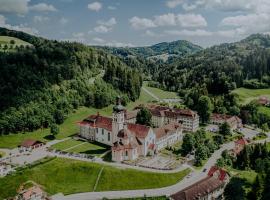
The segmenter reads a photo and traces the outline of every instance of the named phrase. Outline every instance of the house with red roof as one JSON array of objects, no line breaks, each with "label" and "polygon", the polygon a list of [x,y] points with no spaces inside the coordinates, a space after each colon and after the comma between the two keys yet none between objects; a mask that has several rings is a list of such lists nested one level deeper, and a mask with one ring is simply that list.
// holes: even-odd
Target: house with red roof
[{"label": "house with red roof", "polygon": [[232,131],[243,127],[242,121],[239,117],[235,116],[228,115],[224,114],[213,113],[211,116],[210,121],[210,123],[218,125],[221,125],[226,122],[230,127]]},{"label": "house with red roof", "polygon": [[241,138],[240,139],[235,141],[234,144],[235,142],[235,146],[232,153],[234,154],[232,155],[237,155],[244,149],[245,145],[247,145],[249,143],[248,140],[247,140],[243,137]]},{"label": "house with red roof", "polygon": [[37,140],[31,139],[27,139],[23,141],[19,147],[21,148],[19,149],[24,151],[26,150],[30,150],[38,148],[46,144],[42,142]]},{"label": "house with red roof", "polygon": [[112,154],[112,160],[116,162],[120,162],[128,160],[134,160],[141,156],[153,155],[159,150],[165,147],[173,144],[181,139],[182,139],[182,125],[178,123],[174,122],[167,123],[165,126],[158,129],[152,129],[151,127],[134,123],[134,118],[137,114],[138,110],[134,111],[131,113],[126,111],[126,110],[121,104],[120,99],[118,99],[116,104],[113,108],[112,118],[108,117],[102,116],[98,113],[95,115],[91,115],[82,121],[78,123],[80,130],[79,136],[89,140],[95,141],[111,146]]},{"label": "house with red roof", "polygon": [[262,96],[258,99],[258,103],[261,105],[266,106],[270,105],[270,101],[268,97]]},{"label": "house with red roof", "polygon": [[224,199],[223,195],[225,186],[229,181],[229,177],[228,173],[224,170],[220,168],[213,166],[209,171],[206,177],[203,179],[180,191],[176,193],[171,196],[171,199],[176,200],[205,200],[220,199]]},{"label": "house with red roof", "polygon": [[[14,198],[12,199],[15,200],[51,200],[47,194],[42,188],[42,187],[32,182],[28,182],[24,184],[19,188],[17,196]],[[29,187],[28,184],[29,184],[33,185]]]}]

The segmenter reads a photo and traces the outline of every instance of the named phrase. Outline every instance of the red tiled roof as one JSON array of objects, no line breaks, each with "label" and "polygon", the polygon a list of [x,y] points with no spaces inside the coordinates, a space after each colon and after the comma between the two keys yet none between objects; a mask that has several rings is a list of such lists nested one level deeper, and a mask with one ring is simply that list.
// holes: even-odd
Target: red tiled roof
[{"label": "red tiled roof", "polygon": [[169,134],[176,131],[177,129],[181,127],[181,124],[175,122],[171,122],[170,124],[165,125],[162,127],[154,129],[155,135],[156,133],[156,138],[159,139],[167,135],[168,134]]},{"label": "red tiled roof", "polygon": [[109,131],[112,131],[112,119],[108,117],[102,116],[98,114],[96,115],[92,115],[85,119],[81,122],[77,123],[80,125],[88,125],[92,127],[104,128],[105,129]]},{"label": "red tiled roof", "polygon": [[244,138],[242,138],[240,139],[236,141],[235,140],[235,144],[241,145],[245,146],[244,145],[248,144],[247,140]]},{"label": "red tiled roof", "polygon": [[181,191],[177,193],[172,195],[171,198],[175,200],[193,200],[198,199],[201,197],[203,197],[210,193],[211,193],[220,187],[224,186],[224,182],[214,177],[209,176],[205,178],[188,187]]},{"label": "red tiled roof", "polygon": [[141,138],[145,138],[147,136],[150,129],[150,127],[144,125],[136,124],[128,123],[127,125],[129,131],[134,134],[137,136],[135,137]]},{"label": "red tiled roof", "polygon": [[227,174],[227,172],[223,169],[216,166],[212,166],[208,173],[208,176],[213,176],[215,172],[217,172],[218,170],[219,175],[219,177],[218,175],[219,180],[224,181],[225,178]]},{"label": "red tiled roof", "polygon": [[43,142],[31,139],[26,139],[28,140],[24,140],[21,145],[23,147],[24,147],[28,148],[37,145],[35,144],[40,144]]}]

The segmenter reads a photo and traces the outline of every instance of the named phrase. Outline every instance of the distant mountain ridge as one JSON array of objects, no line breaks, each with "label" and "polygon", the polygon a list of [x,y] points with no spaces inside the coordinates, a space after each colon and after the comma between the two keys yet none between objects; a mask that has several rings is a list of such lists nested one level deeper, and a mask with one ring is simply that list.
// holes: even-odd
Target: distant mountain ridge
[{"label": "distant mountain ridge", "polygon": [[203,48],[188,41],[184,40],[176,40],[178,41],[168,42],[164,42],[156,44],[151,46],[139,47],[108,47],[104,46],[104,47],[99,46],[98,48],[101,48],[115,55],[122,57],[141,57],[146,59],[159,60],[167,61],[170,57],[179,57],[192,54],[202,50]]}]

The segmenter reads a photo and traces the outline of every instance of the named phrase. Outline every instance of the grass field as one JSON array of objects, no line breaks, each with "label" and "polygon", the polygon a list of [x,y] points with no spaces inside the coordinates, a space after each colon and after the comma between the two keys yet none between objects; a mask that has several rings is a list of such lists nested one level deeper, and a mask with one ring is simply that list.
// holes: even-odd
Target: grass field
[{"label": "grass field", "polygon": [[168,186],[176,183],[184,178],[191,170],[187,169],[177,173],[166,174],[160,173],[153,173],[140,171],[129,169],[122,169],[106,166],[100,164],[64,159],[56,158],[45,163],[28,168],[9,176],[0,179],[0,200],[9,197],[14,196],[18,187],[23,183],[30,180],[42,185],[49,194],[55,194],[61,192],[64,194],[68,194],[93,191],[94,186],[99,172],[102,167],[104,167],[104,169],[97,185],[97,191],[119,190],[138,189],[155,188]]},{"label": "grass field", "polygon": [[262,113],[266,114],[266,115],[270,116],[270,108],[268,107],[260,106],[259,108],[259,112]]},{"label": "grass field", "polygon": [[[7,51],[11,51],[15,49],[16,46],[22,46],[20,45],[27,46],[32,46],[31,44],[19,39],[14,37],[4,36],[0,36],[0,44],[1,46],[0,51],[4,51],[4,45],[7,45],[8,47]],[[10,41],[13,40],[14,40],[15,44],[11,44]],[[11,50],[10,47],[13,47]]]},{"label": "grass field", "polygon": [[100,145],[96,143],[91,143],[87,142],[79,141],[72,139],[70,139],[56,144],[51,147],[51,148],[68,152],[73,153],[81,153],[88,154],[96,156],[100,156],[102,154],[107,151],[107,149],[105,145]]},{"label": "grass field", "polygon": [[239,97],[240,103],[245,104],[246,104],[253,100],[257,99],[261,96],[265,96],[269,98],[270,98],[270,89],[249,89],[243,88],[239,88],[231,92],[239,95]]},{"label": "grass field", "polygon": [[0,151],[0,158],[5,156],[5,152]]},{"label": "grass field", "polygon": [[[68,116],[64,123],[60,125],[60,132],[56,137],[56,139],[62,139],[72,135],[78,132],[78,127],[75,123],[81,120],[92,114],[96,114],[98,111],[101,115],[110,116],[111,116],[113,108],[113,104],[109,106],[101,109],[82,107],[81,107],[73,113]],[[50,130],[48,129],[38,129],[37,131],[31,132],[22,133],[6,135],[4,136],[0,136],[0,148],[14,148],[21,144],[25,139],[33,139],[40,140],[45,142],[48,141],[45,137],[50,135]],[[130,110],[134,108],[136,106],[140,104],[146,103],[154,100],[153,98],[143,91],[142,90],[140,97],[137,101],[133,102],[130,102],[126,107]]]},{"label": "grass field", "polygon": [[270,152],[270,143],[267,143],[267,147]]},{"label": "grass field", "polygon": [[148,90],[158,97],[158,98],[163,99],[178,98],[180,97],[176,94],[178,93],[172,92],[171,92],[159,89],[159,88],[150,87],[147,85],[147,81],[146,83],[145,81],[143,86]]}]

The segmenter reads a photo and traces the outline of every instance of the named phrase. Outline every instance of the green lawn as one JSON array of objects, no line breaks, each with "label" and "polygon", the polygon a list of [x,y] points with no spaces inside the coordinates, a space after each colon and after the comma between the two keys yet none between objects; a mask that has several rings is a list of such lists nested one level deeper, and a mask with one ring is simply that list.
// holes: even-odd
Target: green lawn
[{"label": "green lawn", "polygon": [[239,88],[231,92],[239,95],[240,103],[245,104],[246,104],[255,99],[257,99],[261,96],[265,96],[269,98],[270,98],[270,89],[251,89],[243,88]]},{"label": "green lawn", "polygon": [[69,139],[64,141],[51,146],[51,148],[59,150],[65,150],[80,144],[84,143],[85,142],[75,140],[73,139]]},{"label": "green lawn", "polygon": [[87,142],[74,148],[72,148],[66,151],[68,152],[81,153],[88,154],[96,156],[100,156],[101,155],[107,151],[107,148],[104,146],[102,146],[92,143]]},{"label": "green lawn", "polygon": [[164,90],[160,90],[162,89],[147,86],[147,82],[144,82],[144,87],[155,95],[159,98],[161,99],[172,98],[178,98],[180,97],[176,94],[178,93],[166,91]]},{"label": "green lawn", "polygon": [[[0,200],[9,197],[14,196],[19,185],[29,180],[33,181],[44,186],[46,191],[51,195],[61,192],[66,195],[68,194],[93,191],[94,186],[99,172],[103,165],[94,163],[71,160],[69,159],[56,158],[47,162],[24,169],[13,174],[0,179]],[[119,190],[138,189],[155,188],[168,186],[176,183],[184,178],[191,170],[187,169],[177,173],[166,174],[145,172],[136,170],[115,168],[113,167],[105,166],[97,186],[97,191]]]},{"label": "green lawn", "polygon": [[112,200],[166,200],[170,199],[165,196],[159,196],[157,197],[148,197],[134,198],[128,198],[114,199],[109,199]]},{"label": "green lawn", "polygon": [[266,115],[270,116],[270,108],[269,107],[261,106],[259,108],[259,112],[262,113],[266,114]]}]

